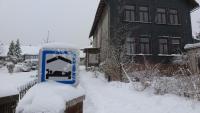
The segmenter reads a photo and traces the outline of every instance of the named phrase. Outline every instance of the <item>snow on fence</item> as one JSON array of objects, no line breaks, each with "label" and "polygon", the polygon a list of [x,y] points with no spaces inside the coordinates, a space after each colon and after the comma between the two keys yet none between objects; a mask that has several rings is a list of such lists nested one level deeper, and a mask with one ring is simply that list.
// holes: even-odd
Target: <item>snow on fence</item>
[{"label": "snow on fence", "polygon": [[21,86],[18,88],[19,92],[19,98],[22,99],[29,89],[34,86],[34,85],[38,83],[38,82],[37,78],[36,80],[31,81],[28,83],[22,86]]},{"label": "snow on fence", "polygon": [[37,83],[37,80],[34,80],[24,85],[19,88],[18,87],[19,93],[20,94],[10,96],[2,97],[0,97],[0,113],[15,113],[15,111],[17,104],[20,98],[21,100],[23,97],[29,89]]}]

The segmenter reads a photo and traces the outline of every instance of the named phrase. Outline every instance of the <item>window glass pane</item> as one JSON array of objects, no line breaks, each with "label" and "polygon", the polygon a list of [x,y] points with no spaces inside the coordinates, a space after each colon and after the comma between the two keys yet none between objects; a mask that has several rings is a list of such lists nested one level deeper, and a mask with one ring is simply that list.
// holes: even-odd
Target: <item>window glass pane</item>
[{"label": "window glass pane", "polygon": [[144,21],[147,22],[148,22],[148,13],[145,12],[144,15]]},{"label": "window glass pane", "polygon": [[126,46],[127,54],[135,54],[135,49],[136,51],[135,44],[134,38],[127,38],[126,41]]},{"label": "window glass pane", "polygon": [[179,24],[178,17],[178,11],[176,10],[171,10],[173,9],[169,10],[170,24]]},{"label": "window glass pane", "polygon": [[164,13],[162,16],[162,22],[161,23],[165,24],[166,22],[166,15]]},{"label": "window glass pane", "polygon": [[135,19],[135,12],[133,11],[131,11],[131,21],[134,21]]},{"label": "window glass pane", "polygon": [[139,18],[141,22],[148,22],[149,20],[149,14],[148,7],[139,7]]},{"label": "window glass pane", "polygon": [[160,54],[168,54],[168,50],[167,39],[159,39],[159,50]]},{"label": "window glass pane", "polygon": [[178,24],[178,16],[176,15],[174,15],[174,24]]},{"label": "window glass pane", "polygon": [[125,11],[125,20],[129,21],[130,19],[130,12],[129,11]]},{"label": "window glass pane", "polygon": [[180,54],[181,53],[180,46],[180,40],[178,39],[172,39],[172,54]]},{"label": "window glass pane", "polygon": [[149,47],[150,49],[149,45],[150,47],[149,42],[149,38],[140,38],[140,53],[145,54],[149,54],[150,52],[150,50]]},{"label": "window glass pane", "polygon": [[161,24],[166,24],[166,10],[162,8],[157,8],[156,21],[156,23]]},{"label": "window glass pane", "polygon": [[135,19],[135,6],[125,6],[124,13],[124,20],[127,21],[134,21]]}]

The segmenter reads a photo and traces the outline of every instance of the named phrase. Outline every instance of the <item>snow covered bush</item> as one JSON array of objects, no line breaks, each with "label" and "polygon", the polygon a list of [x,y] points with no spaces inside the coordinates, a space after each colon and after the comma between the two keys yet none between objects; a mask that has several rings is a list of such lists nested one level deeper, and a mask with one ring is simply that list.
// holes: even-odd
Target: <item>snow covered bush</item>
[{"label": "snow covered bush", "polygon": [[128,79],[128,80],[133,86],[137,91],[142,91],[146,89],[146,88],[150,86],[152,81],[155,76],[160,76],[160,72],[159,70],[160,64],[152,64],[148,63],[148,62],[145,57],[146,56],[143,56],[144,64],[138,64],[134,63],[134,59],[130,60],[132,61],[125,64],[122,64],[122,68],[123,72]]},{"label": "snow covered bush", "polygon": [[15,64],[11,62],[8,62],[7,64],[7,68],[9,73],[13,73],[14,71]]},{"label": "snow covered bush", "polygon": [[158,77],[154,78],[153,82],[152,83],[152,87],[154,88],[155,94],[161,94],[161,95],[169,93],[191,98],[200,100],[200,76],[176,76],[172,77]]}]

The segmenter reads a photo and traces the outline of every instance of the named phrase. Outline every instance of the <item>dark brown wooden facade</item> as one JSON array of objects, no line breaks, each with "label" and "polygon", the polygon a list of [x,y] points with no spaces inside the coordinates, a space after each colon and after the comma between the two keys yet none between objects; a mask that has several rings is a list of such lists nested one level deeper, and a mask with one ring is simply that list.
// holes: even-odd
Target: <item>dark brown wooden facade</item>
[{"label": "dark brown wooden facade", "polygon": [[194,43],[192,36],[191,22],[190,13],[200,6],[195,0],[100,0],[100,1],[89,37],[93,37],[93,48],[100,48],[100,53],[99,57],[101,63],[111,56],[109,49],[120,45],[126,48],[125,49],[126,55],[131,57],[136,55],[136,59],[140,60],[141,59],[140,55],[145,56],[153,62],[169,63],[172,58],[178,54],[182,54],[185,50],[184,51],[184,46],[189,43]]}]

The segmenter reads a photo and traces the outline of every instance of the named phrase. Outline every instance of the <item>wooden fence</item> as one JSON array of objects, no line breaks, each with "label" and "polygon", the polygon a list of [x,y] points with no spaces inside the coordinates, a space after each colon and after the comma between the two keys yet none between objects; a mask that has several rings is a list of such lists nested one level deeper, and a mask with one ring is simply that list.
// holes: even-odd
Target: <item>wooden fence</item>
[{"label": "wooden fence", "polygon": [[19,98],[22,99],[29,89],[35,85],[36,83],[37,85],[38,80],[34,80],[18,88],[19,92]]},{"label": "wooden fence", "polygon": [[15,113],[15,111],[18,101],[23,98],[25,94],[26,94],[28,90],[36,84],[37,84],[37,80],[34,80],[18,88],[19,92],[19,94],[10,96],[2,97],[0,97],[0,113]]},{"label": "wooden fence", "polygon": [[1,97],[0,98],[0,113],[15,113],[15,109],[19,100],[19,95],[11,95],[13,96]]}]

